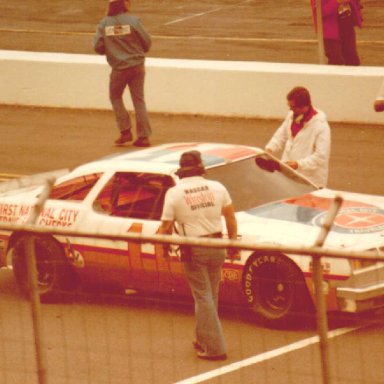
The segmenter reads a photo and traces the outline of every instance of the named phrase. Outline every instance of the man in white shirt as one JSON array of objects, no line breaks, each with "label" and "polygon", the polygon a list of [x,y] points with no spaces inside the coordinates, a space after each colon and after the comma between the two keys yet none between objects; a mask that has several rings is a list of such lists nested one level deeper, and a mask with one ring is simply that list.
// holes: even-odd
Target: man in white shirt
[{"label": "man in white shirt", "polygon": [[[175,221],[180,234],[186,236],[207,237],[218,238],[222,237],[222,225],[221,216],[224,216],[226,226],[229,238],[237,239],[237,223],[231,198],[226,188],[219,182],[203,178],[205,171],[200,152],[196,151],[189,151],[182,154],[180,160],[180,167],[177,173],[181,180],[178,184],[167,191],[163,208],[161,233],[171,234]],[[197,357],[208,360],[223,360],[227,358],[227,349],[221,324],[218,315],[218,300],[221,277],[221,271],[227,253],[225,249],[192,246],[187,248],[188,255],[184,254],[182,259],[186,276],[195,302],[196,330],[196,340],[192,343],[197,352]],[[228,258],[238,258],[238,252],[228,252]]]},{"label": "man in white shirt", "polygon": [[295,87],[287,94],[287,100],[290,111],[285,119],[265,147],[266,152],[270,153],[276,156],[282,152],[281,160],[293,169],[297,170],[319,187],[325,187],[327,183],[331,140],[330,128],[325,114],[320,110],[312,106],[311,99],[309,92],[305,87]]}]

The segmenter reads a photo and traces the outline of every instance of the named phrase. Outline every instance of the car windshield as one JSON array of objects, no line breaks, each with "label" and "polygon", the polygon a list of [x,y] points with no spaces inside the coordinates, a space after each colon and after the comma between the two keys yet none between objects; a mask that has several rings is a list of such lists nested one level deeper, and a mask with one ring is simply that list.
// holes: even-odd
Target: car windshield
[{"label": "car windshield", "polygon": [[268,155],[264,154],[259,156],[250,158],[240,161],[231,163],[215,168],[207,169],[207,178],[219,181],[226,186],[232,198],[236,211],[245,211],[254,207],[274,201],[285,199],[301,195],[316,190],[316,188],[304,179],[298,177],[296,173],[274,161]]}]

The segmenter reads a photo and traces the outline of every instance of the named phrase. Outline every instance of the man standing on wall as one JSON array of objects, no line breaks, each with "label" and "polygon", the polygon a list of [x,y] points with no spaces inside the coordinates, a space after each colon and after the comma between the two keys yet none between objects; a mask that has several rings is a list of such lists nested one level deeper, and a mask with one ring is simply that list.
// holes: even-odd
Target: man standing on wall
[{"label": "man standing on wall", "polygon": [[[180,167],[177,173],[181,182],[168,190],[165,197],[162,219],[161,233],[171,234],[175,221],[180,235],[201,237],[218,238],[222,237],[222,227],[221,216],[224,216],[229,239],[237,239],[237,223],[231,199],[227,190],[220,182],[204,179],[205,169],[199,151],[189,151],[182,154],[179,162]],[[218,301],[222,267],[227,253],[225,249],[210,248],[193,246],[183,250],[182,259],[185,273],[195,302],[196,330],[196,339],[193,344],[199,358],[209,360],[223,360],[227,358],[227,350],[222,327],[218,314]],[[230,250],[227,257],[237,260],[240,256],[238,251]]]},{"label": "man standing on wall", "polygon": [[151,133],[151,128],[144,97],[145,59],[145,54],[151,48],[151,38],[138,18],[129,13],[131,4],[129,0],[109,0],[107,15],[99,23],[94,40],[94,49],[98,53],[106,56],[108,62],[112,69],[110,76],[109,95],[121,136],[115,142],[116,146],[132,141],[131,122],[129,114],[125,107],[123,100],[124,91],[127,85],[130,91],[132,102],[135,110],[137,138],[133,145],[140,147],[150,147],[149,137]]}]

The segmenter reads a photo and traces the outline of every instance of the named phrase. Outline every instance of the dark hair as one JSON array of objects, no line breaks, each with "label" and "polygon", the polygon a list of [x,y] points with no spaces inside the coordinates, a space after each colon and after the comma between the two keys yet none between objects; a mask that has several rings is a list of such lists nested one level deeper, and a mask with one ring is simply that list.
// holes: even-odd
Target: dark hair
[{"label": "dark hair", "polygon": [[311,97],[309,92],[306,88],[302,87],[294,87],[287,95],[287,100],[291,100],[294,101],[296,107],[300,107],[311,106]]},{"label": "dark hair", "polygon": [[205,174],[205,170],[204,165],[201,158],[201,153],[196,150],[192,150],[183,153],[180,158],[179,162],[180,168],[175,173],[181,178],[203,175]]},{"label": "dark hair", "polygon": [[127,9],[124,0],[116,0],[110,3],[109,2],[107,15],[110,16],[115,16],[119,14],[127,12]]},{"label": "dark hair", "polygon": [[205,174],[205,172],[204,168],[198,167],[197,167],[189,169],[181,168],[177,170],[176,175],[181,179],[189,177],[197,176],[201,176]]}]

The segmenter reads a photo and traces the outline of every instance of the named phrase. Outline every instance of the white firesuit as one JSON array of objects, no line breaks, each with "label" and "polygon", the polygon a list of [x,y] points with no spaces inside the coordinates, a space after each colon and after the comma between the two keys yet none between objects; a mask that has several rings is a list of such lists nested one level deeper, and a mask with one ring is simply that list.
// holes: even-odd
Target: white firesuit
[{"label": "white firesuit", "polygon": [[319,187],[325,187],[328,179],[328,166],[330,155],[331,136],[330,129],[325,113],[315,108],[317,112],[309,121],[304,124],[303,128],[299,131],[295,137],[292,137],[291,130],[291,126],[294,112],[290,111],[285,119],[266,146],[266,150],[270,150],[273,155],[277,155],[282,152],[281,160],[284,162],[289,161],[296,161],[298,164],[298,171],[309,179]]}]

